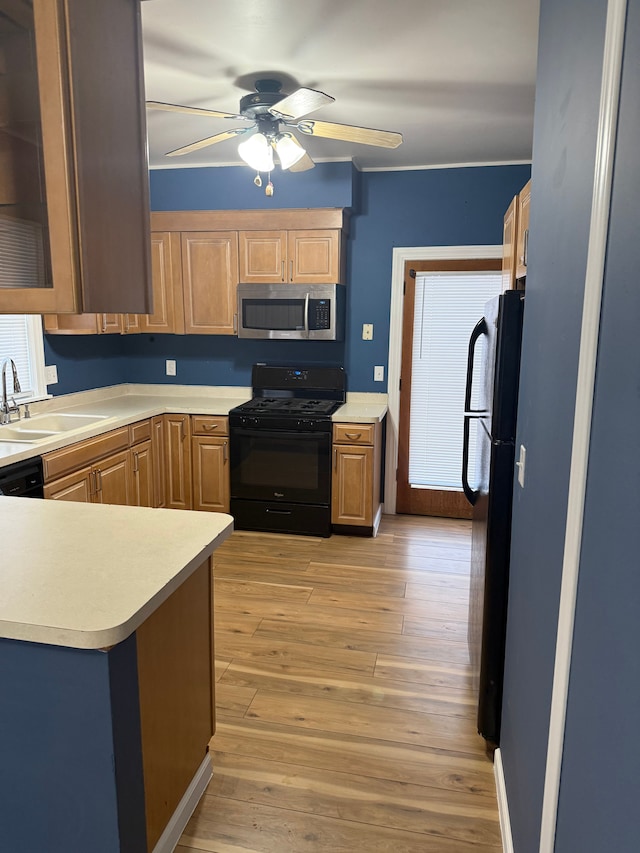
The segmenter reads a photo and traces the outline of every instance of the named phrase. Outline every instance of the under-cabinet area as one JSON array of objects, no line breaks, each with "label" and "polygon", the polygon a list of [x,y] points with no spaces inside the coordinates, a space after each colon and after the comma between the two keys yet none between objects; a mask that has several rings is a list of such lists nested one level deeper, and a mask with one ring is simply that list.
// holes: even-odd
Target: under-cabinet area
[{"label": "under-cabinet area", "polygon": [[237,331],[237,287],[239,283],[283,283],[292,285],[337,284],[346,282],[346,243],[349,219],[347,210],[318,208],[262,211],[191,211],[155,212],[151,214],[151,261],[153,292],[153,313],[146,315],[111,314],[45,315],[44,325],[46,333],[72,335],[153,333],[162,334],[234,335]]}]

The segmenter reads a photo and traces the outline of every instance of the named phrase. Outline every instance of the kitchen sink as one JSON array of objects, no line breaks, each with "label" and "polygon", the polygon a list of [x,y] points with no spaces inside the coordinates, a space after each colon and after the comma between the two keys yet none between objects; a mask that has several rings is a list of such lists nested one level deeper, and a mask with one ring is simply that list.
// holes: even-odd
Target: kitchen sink
[{"label": "kitchen sink", "polygon": [[0,442],[23,443],[32,443],[44,440],[60,433],[90,425],[104,419],[106,415],[89,415],[66,413],[52,413],[39,415],[6,425],[0,425]]}]

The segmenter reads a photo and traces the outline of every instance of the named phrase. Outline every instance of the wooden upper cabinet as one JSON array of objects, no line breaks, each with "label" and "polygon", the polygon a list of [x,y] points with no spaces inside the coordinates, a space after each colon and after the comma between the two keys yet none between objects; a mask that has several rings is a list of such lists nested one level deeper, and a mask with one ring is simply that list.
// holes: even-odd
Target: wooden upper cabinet
[{"label": "wooden upper cabinet", "polygon": [[287,231],[240,231],[239,236],[239,280],[244,283],[281,283],[287,281],[288,268],[287,259]]},{"label": "wooden upper cabinet", "polygon": [[184,313],[182,287],[181,244],[180,234],[168,232],[152,232],[151,237],[151,255],[154,311],[151,315],[140,315],[140,331],[150,333],[184,333]]},{"label": "wooden upper cabinet", "polygon": [[503,291],[515,288],[516,271],[516,248],[517,226],[518,196],[515,196],[512,201],[504,217],[503,234],[502,282],[502,289]]},{"label": "wooden upper cabinet", "polygon": [[149,243],[149,204],[139,0],[34,0],[30,3],[0,0],[0,53],[3,93],[0,109],[0,229],[2,236],[0,258],[0,313],[90,313],[115,312],[147,313],[152,309]]},{"label": "wooden upper cabinet", "polygon": [[343,281],[341,257],[341,235],[339,231],[327,230],[323,231],[291,231],[288,235],[289,269],[289,281],[294,284],[327,283],[339,283]]},{"label": "wooden upper cabinet", "polygon": [[239,278],[242,283],[288,283],[299,284],[322,283],[339,283],[343,281],[343,259],[341,235],[340,230],[294,230],[290,231],[243,231],[239,233],[240,261]]},{"label": "wooden upper cabinet", "polygon": [[236,333],[236,309],[238,274],[238,236],[236,232],[182,232],[181,237],[183,290],[185,315],[185,332],[193,334],[225,334],[232,335]]},{"label": "wooden upper cabinet", "polygon": [[531,179],[523,188],[518,196],[517,232],[516,247],[516,265],[515,278],[520,279],[527,275],[528,245],[531,192]]}]

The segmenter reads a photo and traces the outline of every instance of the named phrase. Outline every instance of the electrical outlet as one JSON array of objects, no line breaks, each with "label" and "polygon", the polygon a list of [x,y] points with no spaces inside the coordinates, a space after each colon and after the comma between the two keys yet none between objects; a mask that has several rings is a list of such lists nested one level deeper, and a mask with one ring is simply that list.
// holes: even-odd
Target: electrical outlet
[{"label": "electrical outlet", "polygon": [[176,360],[166,359],[166,376],[176,376]]},{"label": "electrical outlet", "polygon": [[517,477],[519,485],[524,489],[525,481],[526,449],[524,445],[520,445],[519,456],[519,460],[515,463],[518,470],[518,474]]},{"label": "electrical outlet", "polygon": [[49,365],[45,367],[45,381],[46,385],[54,384],[58,383],[57,366],[55,365]]},{"label": "electrical outlet", "polygon": [[380,382],[384,381],[384,366],[374,366],[374,381],[378,381]]},{"label": "electrical outlet", "polygon": [[362,340],[373,340],[373,324],[363,324],[362,329]]}]

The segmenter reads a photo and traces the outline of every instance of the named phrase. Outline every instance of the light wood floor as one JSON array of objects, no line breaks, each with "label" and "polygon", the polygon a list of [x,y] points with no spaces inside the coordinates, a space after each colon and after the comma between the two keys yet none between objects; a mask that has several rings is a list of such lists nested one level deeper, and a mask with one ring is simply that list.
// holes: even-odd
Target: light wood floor
[{"label": "light wood floor", "polygon": [[397,516],[385,516],[377,539],[337,536],[328,539],[236,532],[216,554],[217,731],[211,743],[214,777],[184,833],[177,851],[310,853],[347,851],[412,853],[495,853],[502,851],[492,767],[475,727],[475,701],[471,691],[466,636],[470,523],[465,521]]}]

